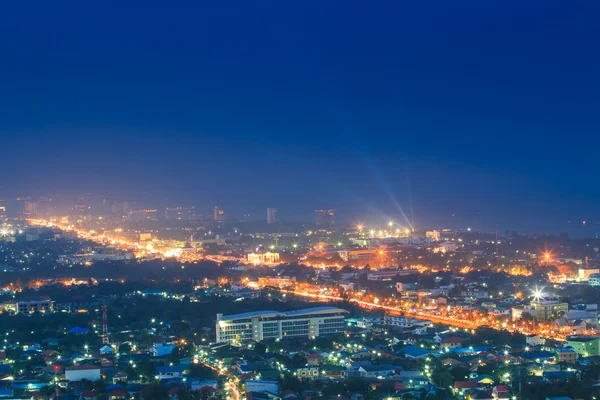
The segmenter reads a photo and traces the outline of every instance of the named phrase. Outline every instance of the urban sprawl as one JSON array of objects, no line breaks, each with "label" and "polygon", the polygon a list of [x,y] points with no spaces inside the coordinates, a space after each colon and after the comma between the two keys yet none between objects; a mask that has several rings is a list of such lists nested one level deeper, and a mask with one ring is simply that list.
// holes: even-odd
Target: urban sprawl
[{"label": "urban sprawl", "polygon": [[220,207],[204,210],[182,206],[150,208],[88,195],[69,202],[30,197],[0,200],[0,399],[230,399],[234,400],[497,399],[595,399],[600,397],[600,243],[593,223],[578,222],[589,227],[589,237],[573,238],[566,233],[554,235],[524,235],[517,232],[483,232],[467,226],[461,229],[420,228],[400,217],[376,225],[365,221],[339,222],[334,209],[315,210],[313,222],[291,222],[277,208],[266,208],[264,215],[232,217]]}]

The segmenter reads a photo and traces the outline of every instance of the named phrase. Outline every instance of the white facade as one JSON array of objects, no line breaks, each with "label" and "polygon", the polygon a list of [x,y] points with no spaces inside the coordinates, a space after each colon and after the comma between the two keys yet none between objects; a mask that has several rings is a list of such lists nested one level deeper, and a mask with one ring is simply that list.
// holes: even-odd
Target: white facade
[{"label": "white facade", "polygon": [[441,243],[437,247],[432,250],[437,253],[439,252],[444,253],[452,252],[456,251],[457,246],[456,243],[450,241],[446,241]]},{"label": "white facade", "polygon": [[424,326],[429,326],[431,322],[421,320],[413,319],[409,319],[405,317],[401,316],[386,316],[384,319],[384,324],[393,326],[407,329],[410,328]]},{"label": "white facade", "polygon": [[539,335],[529,335],[527,336],[526,337],[526,344],[533,347],[537,346],[541,346],[545,344],[547,340],[543,337]]},{"label": "white facade", "polygon": [[416,288],[416,285],[412,283],[408,283],[396,282],[396,291],[398,292],[402,292],[407,290],[411,290]]},{"label": "white facade", "polygon": [[92,366],[76,366],[72,367],[67,367],[65,374],[65,378],[69,381],[80,381],[84,379],[92,382],[97,381],[101,379],[100,367]]},{"label": "white facade", "polygon": [[594,273],[596,274],[591,274],[588,279],[588,283],[593,286],[600,286],[600,273]]},{"label": "white facade", "polygon": [[315,337],[343,332],[345,327],[345,315],[347,311],[334,307],[317,307],[287,312],[269,311],[259,311],[226,316],[217,313],[217,322],[216,326],[217,342],[237,343],[245,341],[261,341],[265,339],[281,339],[287,337]]},{"label": "white facade", "polygon": [[256,254],[254,253],[248,254],[248,262],[255,265],[266,264],[273,264],[279,262],[279,253],[272,253],[269,252],[265,253]]},{"label": "white facade", "polygon": [[278,395],[279,393],[279,384],[277,381],[265,380],[246,380],[245,382],[246,388],[246,392],[262,392],[266,391]]}]

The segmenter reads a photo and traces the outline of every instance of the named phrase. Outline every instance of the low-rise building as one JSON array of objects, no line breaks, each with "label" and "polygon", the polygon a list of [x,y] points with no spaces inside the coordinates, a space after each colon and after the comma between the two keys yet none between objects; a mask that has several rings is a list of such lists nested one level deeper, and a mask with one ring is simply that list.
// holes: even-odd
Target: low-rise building
[{"label": "low-rise building", "polygon": [[600,337],[582,336],[570,336],[564,343],[565,347],[571,347],[578,354],[583,357],[600,356]]},{"label": "low-rise building", "polygon": [[67,367],[65,371],[65,378],[69,381],[73,382],[77,382],[85,379],[86,380],[94,382],[101,379],[101,371],[99,366],[89,365],[76,365],[78,366]]},{"label": "low-rise building", "polygon": [[307,380],[314,379],[318,377],[319,377],[319,369],[316,367],[306,367],[304,368],[300,368],[296,370],[296,376],[301,380]]},{"label": "low-rise building", "polygon": [[413,283],[407,283],[397,282],[396,285],[396,291],[399,292],[403,292],[403,291],[416,289],[416,285]]},{"label": "low-rise building", "polygon": [[365,365],[359,367],[360,377],[368,379],[374,379],[390,377],[394,376],[396,372],[394,367],[390,365],[380,364],[375,364],[371,365]]},{"label": "low-rise building", "polygon": [[47,297],[34,298],[36,299],[19,300],[5,303],[5,310],[18,314],[49,313],[53,312],[54,306],[54,301]]},{"label": "low-rise building", "polygon": [[152,351],[153,356],[158,357],[162,357],[170,354],[174,351],[176,347],[175,345],[162,342],[158,342],[153,344]]},{"label": "low-rise building", "polygon": [[569,309],[568,303],[563,303],[555,299],[551,299],[547,300],[534,302],[531,305],[535,311],[534,317],[539,320],[547,320],[556,318],[561,316],[567,313]]},{"label": "low-rise building", "polygon": [[263,286],[268,286],[283,287],[292,285],[296,283],[296,278],[287,276],[276,276],[272,277],[260,277],[258,281],[259,285],[265,287]]},{"label": "low-rise building", "polygon": [[575,364],[577,360],[577,354],[573,348],[569,347],[563,347],[565,348],[560,348],[556,349],[556,362],[558,363],[565,362],[563,363]]},{"label": "low-rise building", "polygon": [[279,382],[272,380],[246,380],[245,384],[247,393],[262,392],[268,392],[277,395],[279,394]]},{"label": "low-rise building", "polygon": [[595,273],[590,275],[589,274],[588,282],[590,285],[595,286],[600,286],[600,273]]},{"label": "low-rise building", "polygon": [[382,270],[374,271],[367,273],[367,279],[373,281],[382,281],[391,280],[396,277],[401,276],[405,276],[419,273],[417,269],[383,269]]},{"label": "low-rise building", "polygon": [[324,358],[322,355],[318,354],[311,354],[306,357],[308,365],[313,366],[317,366],[321,364],[323,362]]},{"label": "low-rise building", "polygon": [[461,337],[455,336],[454,337],[450,337],[443,339],[440,343],[440,347],[443,349],[448,349],[461,348],[466,339]]}]

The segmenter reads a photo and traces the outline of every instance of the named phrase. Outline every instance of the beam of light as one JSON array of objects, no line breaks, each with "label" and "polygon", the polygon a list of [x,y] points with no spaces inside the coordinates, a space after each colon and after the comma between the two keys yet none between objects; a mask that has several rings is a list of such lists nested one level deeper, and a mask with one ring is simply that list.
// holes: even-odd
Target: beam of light
[{"label": "beam of light", "polygon": [[411,218],[411,229],[414,230],[414,215],[413,200],[411,182],[410,175],[408,170],[408,166],[407,165],[406,175],[407,189],[409,206],[409,210]]},{"label": "beam of light", "polygon": [[[414,223],[410,221],[394,194],[386,179],[384,179],[379,170],[375,165],[373,159],[370,155],[368,150],[368,146],[363,140],[363,136],[355,133],[352,126],[352,122],[350,118],[351,113],[346,111],[339,99],[331,96],[327,89],[322,86],[323,93],[322,97],[329,100],[327,103],[334,119],[340,127],[341,132],[345,134],[354,147],[356,151],[375,176],[377,182],[383,189],[386,194],[403,217],[411,231],[414,231]],[[414,221],[414,214],[412,211],[412,192],[409,185],[409,202]],[[355,193],[351,193],[351,196],[358,197]]]},{"label": "beam of light", "polygon": [[[411,230],[414,230],[414,226],[404,211],[403,207],[400,204],[393,192],[391,187],[388,182],[383,176],[375,164],[367,149],[367,146],[357,141],[359,141],[357,137],[355,137],[354,144],[357,148],[357,152],[362,156],[363,160],[373,174],[377,183],[381,186],[383,190],[397,210],[402,216]],[[410,201],[412,205],[412,199]]]}]

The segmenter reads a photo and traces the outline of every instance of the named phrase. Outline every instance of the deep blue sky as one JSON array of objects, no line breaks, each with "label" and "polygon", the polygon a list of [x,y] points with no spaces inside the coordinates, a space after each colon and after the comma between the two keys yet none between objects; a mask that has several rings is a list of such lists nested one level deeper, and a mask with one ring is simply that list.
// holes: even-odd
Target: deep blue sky
[{"label": "deep blue sky", "polygon": [[262,214],[265,207],[279,207],[283,216],[300,217],[317,208],[335,208],[350,221],[368,214],[399,219],[399,207],[410,215],[411,203],[417,225],[467,225],[534,230],[565,228],[567,220],[600,219],[598,169],[600,100],[599,3],[595,1],[318,1],[111,2],[107,1],[4,1],[0,6],[0,128],[5,169],[0,182],[0,194],[22,194],[94,192],[164,204],[194,204],[208,209],[217,204],[236,214],[249,211]]}]

